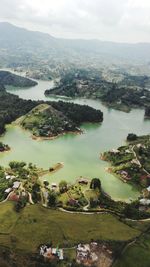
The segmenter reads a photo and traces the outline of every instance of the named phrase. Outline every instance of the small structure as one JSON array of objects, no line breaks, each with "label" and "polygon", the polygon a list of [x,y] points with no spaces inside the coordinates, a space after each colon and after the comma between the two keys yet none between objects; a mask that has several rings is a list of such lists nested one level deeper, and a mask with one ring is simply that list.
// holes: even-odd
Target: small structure
[{"label": "small structure", "polygon": [[140,199],[140,201],[139,201],[141,205],[145,205],[146,206],[150,205],[150,199],[142,198],[144,199]]},{"label": "small structure", "polygon": [[21,183],[19,181],[15,181],[13,184],[13,189],[18,189]]},{"label": "small structure", "polygon": [[148,188],[147,186],[147,191],[150,192],[150,185]]},{"label": "small structure", "polygon": [[78,183],[80,184],[87,185],[89,181],[87,181],[89,180],[83,177],[81,175],[78,180],[77,178]]},{"label": "small structure", "polygon": [[114,154],[117,154],[121,152],[117,149],[112,149],[110,152]]},{"label": "small structure", "polygon": [[17,194],[12,192],[9,197],[9,200],[12,201],[13,201],[17,202],[19,199],[19,195],[17,195]]},{"label": "small structure", "polygon": [[12,188],[9,188],[4,191],[4,192],[8,194],[12,191]]},{"label": "small structure", "polygon": [[77,247],[77,263],[79,263],[87,261],[90,255],[90,248],[89,244],[79,244]]},{"label": "small structure", "polygon": [[[113,261],[112,255],[112,251],[109,248],[109,247],[102,244],[98,244],[98,243],[93,241],[89,244],[80,244],[77,246],[76,255],[76,262],[79,264],[91,267],[94,266],[111,266]],[[104,263],[105,261],[105,265]]]},{"label": "small structure", "polygon": [[51,190],[56,190],[57,188],[57,184],[56,183],[52,183],[51,186]]},{"label": "small structure", "polygon": [[11,179],[11,176],[10,175],[6,175],[5,179],[6,177],[6,181],[7,180]]},{"label": "small structure", "polygon": [[56,259],[61,260],[65,259],[64,258],[63,249],[58,248],[54,248],[48,245],[42,245],[40,248],[40,255],[47,259],[52,260]]},{"label": "small structure", "polygon": [[123,170],[119,172],[121,173],[120,174],[124,180],[124,181],[131,180],[131,177],[128,176],[128,172],[127,172]]}]

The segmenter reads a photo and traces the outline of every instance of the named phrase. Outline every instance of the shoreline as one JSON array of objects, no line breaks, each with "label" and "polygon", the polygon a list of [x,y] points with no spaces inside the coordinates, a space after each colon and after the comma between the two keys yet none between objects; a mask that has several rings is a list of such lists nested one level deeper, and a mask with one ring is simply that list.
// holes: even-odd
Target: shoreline
[{"label": "shoreline", "polygon": [[[63,132],[57,135],[48,137],[36,136],[32,134],[31,136],[32,140],[40,141],[49,140],[54,140],[62,136],[64,136],[68,134],[80,135],[84,133],[82,130],[80,131],[69,131]],[[23,128],[25,131],[29,131],[30,133],[30,131]]]}]

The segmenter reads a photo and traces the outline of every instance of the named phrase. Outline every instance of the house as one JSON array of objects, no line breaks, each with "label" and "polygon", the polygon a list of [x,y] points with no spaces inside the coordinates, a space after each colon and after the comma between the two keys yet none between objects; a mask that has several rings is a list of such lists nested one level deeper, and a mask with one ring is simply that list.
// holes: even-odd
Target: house
[{"label": "house", "polygon": [[90,248],[89,244],[79,244],[77,247],[77,258],[81,260],[84,260],[88,258],[90,252]]},{"label": "house", "polygon": [[7,180],[11,179],[11,176],[9,175],[7,175],[5,176],[6,180]]},{"label": "house", "polygon": [[4,191],[4,192],[8,194],[12,191],[12,188],[9,188]]},{"label": "house", "polygon": [[64,249],[59,249],[57,253],[58,253],[59,260],[63,260],[64,259],[63,250]]},{"label": "house", "polygon": [[77,247],[76,256],[76,260],[78,264],[82,264],[86,266],[93,266],[94,263],[98,261],[99,255],[98,257],[99,252],[98,250],[99,248],[97,242],[91,242],[91,244],[79,244]]},{"label": "house", "polygon": [[58,248],[54,248],[46,245],[42,245],[40,248],[40,255],[41,255],[45,258],[53,260],[56,258],[60,259],[58,260],[63,260],[64,258],[63,249]]},{"label": "house", "polygon": [[114,154],[117,154],[121,152],[117,149],[112,149],[110,152]]},{"label": "house", "polygon": [[121,171],[120,174],[124,176],[128,176],[128,173],[125,171]]},{"label": "house", "polygon": [[17,178],[13,175],[10,175],[6,174],[5,179],[7,180],[12,179],[10,180]]},{"label": "house", "polygon": [[88,184],[88,180],[84,178],[80,178],[78,181],[79,184],[87,185]]},{"label": "house", "polygon": [[18,189],[21,183],[19,181],[15,181],[13,184],[13,189]]},{"label": "house", "polygon": [[78,205],[78,201],[75,199],[72,198],[68,200],[68,205],[73,206],[74,206]]},{"label": "house", "polygon": [[51,186],[51,190],[56,190],[57,188],[57,184],[56,183],[52,183]]},{"label": "house", "polygon": [[13,201],[17,202],[19,200],[19,196],[17,194],[13,193],[11,193],[9,197],[10,202],[11,201]]},{"label": "house", "polygon": [[141,205],[150,205],[150,199],[142,198],[144,199],[140,199],[140,201],[139,201]]},{"label": "house", "polygon": [[150,192],[150,185],[148,188],[147,186],[147,191]]}]

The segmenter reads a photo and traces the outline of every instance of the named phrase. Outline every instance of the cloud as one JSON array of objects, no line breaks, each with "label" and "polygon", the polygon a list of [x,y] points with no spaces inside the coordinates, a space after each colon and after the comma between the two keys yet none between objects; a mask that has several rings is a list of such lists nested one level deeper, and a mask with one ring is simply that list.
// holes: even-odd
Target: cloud
[{"label": "cloud", "polygon": [[73,38],[96,38],[106,40],[132,42],[150,41],[150,0],[81,0],[10,0],[0,0],[0,21],[7,21],[17,24],[15,25],[26,27],[30,29],[44,31],[58,37]]}]

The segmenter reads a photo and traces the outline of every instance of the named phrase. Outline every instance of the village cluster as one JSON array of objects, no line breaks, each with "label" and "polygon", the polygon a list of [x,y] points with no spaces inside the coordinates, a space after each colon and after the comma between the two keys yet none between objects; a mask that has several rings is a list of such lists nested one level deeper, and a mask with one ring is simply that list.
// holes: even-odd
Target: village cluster
[{"label": "village cluster", "polygon": [[[85,266],[93,266],[93,264],[100,264],[105,263],[105,266],[110,266],[111,263],[113,259],[112,255],[112,251],[110,248],[103,244],[100,244],[94,241],[91,242],[86,244],[81,244],[83,243],[78,244],[75,249],[76,251],[76,257],[75,259],[76,263],[81,264],[82,264]],[[65,260],[65,256],[64,255],[65,249],[60,248],[58,247],[54,247],[51,245],[41,245],[40,248],[39,253],[46,261],[61,260],[59,261]],[[99,265],[102,266],[104,265]]]}]

